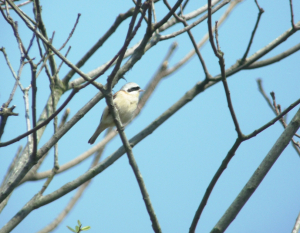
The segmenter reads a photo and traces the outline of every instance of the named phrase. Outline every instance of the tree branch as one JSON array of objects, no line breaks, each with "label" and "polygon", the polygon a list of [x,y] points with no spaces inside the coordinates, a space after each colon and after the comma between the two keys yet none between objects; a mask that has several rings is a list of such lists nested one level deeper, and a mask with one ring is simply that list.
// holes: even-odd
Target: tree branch
[{"label": "tree branch", "polygon": [[258,27],[259,22],[261,18],[261,16],[264,12],[264,10],[263,9],[259,7],[258,2],[257,4],[256,0],[255,1],[258,7],[259,11],[256,23],[251,35],[251,37],[246,50],[241,60],[241,63],[244,63],[247,57],[251,46],[254,38],[254,36]]},{"label": "tree branch", "polygon": [[[208,14],[206,14],[191,24],[189,25],[185,25],[185,27],[184,28],[172,33],[167,35],[163,35],[160,37],[160,41],[166,40],[172,38],[173,38],[183,33],[188,31],[202,22],[208,17]],[[216,7],[212,10],[212,13],[214,13],[216,12],[231,1],[228,0],[225,0]],[[178,18],[175,17],[180,23],[181,21],[181,20],[179,21]]]},{"label": "tree branch", "polygon": [[284,52],[277,55],[268,59],[267,59],[260,61],[255,62],[248,66],[243,69],[254,69],[269,65],[270,65],[283,59],[291,55],[299,50],[300,50],[300,43],[285,51]]},{"label": "tree branch", "polygon": [[212,230],[211,232],[214,233],[224,232],[230,224],[235,218],[239,212],[246,203],[251,196],[272,167],[275,162],[289,143],[291,139],[300,127],[300,109],[299,109],[287,127],[283,132],[278,139],[257,169],[244,187],[225,213]]}]

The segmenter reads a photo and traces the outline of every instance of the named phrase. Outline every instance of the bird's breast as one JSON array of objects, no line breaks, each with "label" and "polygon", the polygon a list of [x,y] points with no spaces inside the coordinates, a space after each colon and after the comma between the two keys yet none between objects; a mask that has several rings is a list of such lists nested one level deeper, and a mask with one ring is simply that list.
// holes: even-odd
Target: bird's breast
[{"label": "bird's breast", "polygon": [[126,124],[133,116],[133,114],[137,107],[138,102],[138,98],[134,98],[130,96],[126,96],[126,93],[118,98],[115,98],[114,102],[118,110],[120,118],[123,124]]}]

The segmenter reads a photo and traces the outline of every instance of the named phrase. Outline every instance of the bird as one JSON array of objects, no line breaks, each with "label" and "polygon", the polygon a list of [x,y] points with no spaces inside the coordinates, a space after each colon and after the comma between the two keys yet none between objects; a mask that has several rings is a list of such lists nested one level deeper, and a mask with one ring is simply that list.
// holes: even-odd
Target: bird
[{"label": "bird", "polygon": [[[133,82],[129,82],[124,85],[120,90],[113,95],[113,101],[115,106],[118,111],[120,119],[123,125],[129,122],[133,116],[138,104],[140,92],[145,91],[141,89],[139,85]],[[92,136],[89,140],[88,143],[93,144],[97,138],[106,128],[114,126],[114,121],[111,113],[108,106],[107,105],[103,111],[102,116],[100,120],[100,123]]]}]

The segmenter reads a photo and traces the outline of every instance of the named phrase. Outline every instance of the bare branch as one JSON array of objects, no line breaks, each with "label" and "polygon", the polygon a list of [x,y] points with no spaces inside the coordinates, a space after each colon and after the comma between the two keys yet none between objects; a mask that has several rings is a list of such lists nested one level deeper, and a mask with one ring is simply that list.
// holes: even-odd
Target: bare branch
[{"label": "bare branch", "polygon": [[[270,43],[268,45],[254,53],[253,55],[247,58],[245,63],[243,64],[239,63],[241,62],[239,61],[226,70],[226,76],[228,77],[243,69],[245,69],[253,63],[265,55],[276,47],[283,42],[288,38],[295,33],[295,32],[292,27],[285,32]],[[221,74],[220,74],[216,76],[215,79],[221,79]],[[300,21],[296,24],[299,25],[300,25]]]},{"label": "bare branch", "polygon": [[[214,40],[212,28],[212,24],[211,20],[212,16],[212,11],[211,0],[208,0],[208,14],[207,18],[208,18],[207,22],[208,24],[208,28],[209,40],[214,53],[216,57],[218,57],[220,60],[220,54],[219,54],[215,45]],[[223,75],[222,76],[224,79]]]},{"label": "bare branch", "polygon": [[[287,125],[283,117],[283,116],[287,114],[283,114],[287,109],[283,112],[281,112],[280,105],[277,105],[276,102],[275,97],[275,93],[271,91],[271,95],[273,99],[273,106],[271,101],[266,94],[262,86],[262,81],[263,80],[259,79],[257,81],[259,88],[260,93],[262,94],[264,98],[267,102],[269,106],[275,114],[280,121],[283,127],[286,128]],[[300,157],[300,150],[298,145],[292,137],[292,145]],[[291,109],[292,106],[296,106],[297,100],[295,103],[291,105],[288,109]],[[296,133],[295,136],[298,136]]]},{"label": "bare branch", "polygon": [[230,109],[231,116],[235,126],[235,129],[240,139],[243,139],[244,136],[241,130],[235,113],[230,95],[230,93],[226,78],[225,66],[224,55],[222,51],[221,50],[220,51],[217,34],[218,36],[217,26],[217,22],[215,27],[216,31],[216,33],[217,49],[214,43],[212,30],[211,25],[211,0],[208,0],[208,22],[209,40],[216,57],[219,58],[219,63],[221,71],[222,77],[222,81],[224,88],[228,105],[229,111]]},{"label": "bare branch", "polygon": [[260,7],[257,1],[258,0],[255,0],[255,2],[259,10],[260,11],[264,11],[263,8]]},{"label": "bare branch", "polygon": [[252,132],[251,134],[244,136],[245,140],[247,140],[255,136],[259,133],[266,129],[267,128],[272,125],[279,120],[291,110],[295,107],[300,103],[300,99],[299,99],[292,104],[276,117],[266,124],[258,129]]},{"label": "bare branch", "polygon": [[70,33],[66,41],[61,47],[61,48],[58,49],[58,51],[62,50],[68,42],[72,36],[74,32],[79,21],[79,19],[81,15],[79,12],[75,23],[75,24]]},{"label": "bare branch", "polygon": [[300,26],[295,25],[294,21],[293,6],[292,0],[290,0],[290,5],[291,19],[291,23],[292,27],[295,31],[300,29]]},{"label": "bare branch", "polygon": [[[37,90],[36,83],[36,69],[37,69],[36,65],[32,62],[30,62],[32,76],[31,80],[32,92],[32,124],[34,129],[36,126],[36,94]],[[38,141],[37,140],[37,134],[35,129],[33,132],[33,147],[32,156],[34,160],[36,159],[37,145]]]},{"label": "bare branch", "polygon": [[[177,36],[183,33],[188,31],[205,20],[208,16],[208,14],[206,14],[191,24],[190,25],[186,25],[183,29],[177,31],[170,34],[161,36],[160,38],[161,42],[162,40],[166,40]],[[214,13],[216,12],[224,6],[229,3],[229,0],[225,0],[216,7],[212,10],[212,13]]]},{"label": "bare branch", "polygon": [[189,233],[194,233],[196,229],[198,222],[205,206],[212,191],[218,180],[235,154],[235,153],[242,142],[243,141],[239,138],[237,138],[235,142],[231,148],[228,152],[222,163],[213,177],[207,188],[205,193],[197,210],[195,214],[191,225],[189,231]]},{"label": "bare branch", "polygon": [[[187,21],[194,18],[198,16],[206,11],[207,11],[207,4],[198,9],[189,13],[185,14],[184,17]],[[171,18],[164,24],[159,28],[159,32],[165,31],[167,29],[178,23],[179,22],[175,19],[177,18]],[[222,0],[213,0],[212,2],[212,6],[214,6]]]},{"label": "bare branch", "polygon": [[299,128],[300,126],[300,109],[299,109],[287,127],[283,132],[278,139],[257,169],[244,187],[230,206],[212,230],[211,233],[220,232],[224,232],[226,229],[235,218],[239,212],[246,203],[251,196],[269,171],[275,162],[289,143],[289,142]]},{"label": "bare branch", "polygon": [[[207,10],[207,5],[206,5],[190,13],[185,15],[185,19],[188,20],[193,18],[197,16]],[[229,7],[221,18],[220,21],[220,25],[222,20],[222,23],[224,20],[229,14],[240,0],[234,0],[236,1],[232,1]],[[161,32],[178,23],[175,18],[172,18],[163,25],[159,30]],[[132,55],[141,44],[143,42],[141,41],[126,51],[124,58],[126,58]],[[94,70],[89,72],[87,76],[93,77],[99,74],[108,63],[108,62]],[[67,89],[71,89],[73,84],[74,85],[76,86],[82,84],[85,80],[81,77],[69,83]],[[146,47],[146,51],[156,44],[158,40],[161,37],[157,36],[153,36],[151,41],[150,41]],[[221,0],[213,0],[212,5],[218,4],[217,3]],[[199,44],[198,47],[200,47]]]},{"label": "bare branch", "polygon": [[166,23],[173,14],[178,8],[182,2],[184,0],[178,0],[174,6],[163,19],[154,25],[154,30],[158,29],[165,23]]},{"label": "bare branch", "polygon": [[243,69],[254,69],[269,65],[270,65],[283,59],[300,50],[300,43],[285,51],[284,52],[277,55],[268,59],[267,59],[260,61],[255,62],[248,66]]},{"label": "bare branch", "polygon": [[261,8],[259,6],[256,0],[255,1],[258,7],[259,11],[256,23],[251,35],[251,37],[246,50],[241,60],[241,63],[244,63],[247,57],[251,46],[253,41],[254,36],[258,27],[259,22],[261,18],[261,16],[264,12],[265,11]]}]

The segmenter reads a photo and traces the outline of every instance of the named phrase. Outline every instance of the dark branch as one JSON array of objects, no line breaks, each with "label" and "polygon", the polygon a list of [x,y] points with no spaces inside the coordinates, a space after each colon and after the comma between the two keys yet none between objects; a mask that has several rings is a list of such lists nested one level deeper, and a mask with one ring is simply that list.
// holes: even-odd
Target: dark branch
[{"label": "dark branch", "polygon": [[258,3],[257,5],[259,9],[259,11],[256,23],[251,35],[251,37],[246,50],[241,60],[241,63],[244,63],[247,57],[253,41],[254,37],[255,34],[258,27],[259,22],[261,18],[261,16],[264,12],[264,10],[258,6]]},{"label": "dark branch", "polygon": [[294,22],[293,6],[292,0],[290,0],[290,6],[291,18],[291,22],[292,26],[295,31],[300,29],[300,26],[296,26]]}]

